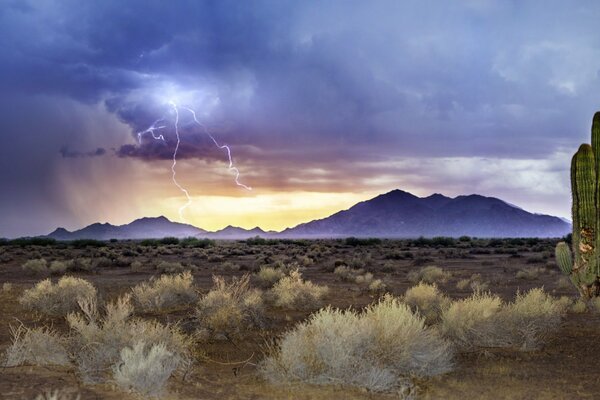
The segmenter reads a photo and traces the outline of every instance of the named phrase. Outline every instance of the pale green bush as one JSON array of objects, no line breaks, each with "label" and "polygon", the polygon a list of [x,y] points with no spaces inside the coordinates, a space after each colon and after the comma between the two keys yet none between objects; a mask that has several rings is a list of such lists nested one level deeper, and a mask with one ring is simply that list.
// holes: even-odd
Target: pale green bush
[{"label": "pale green bush", "polygon": [[158,344],[162,343],[168,351],[182,360],[179,366],[180,370],[190,364],[190,339],[180,331],[177,326],[169,325],[164,325],[156,321],[139,319],[131,317],[133,310],[129,296],[124,296],[113,302],[107,304],[105,313],[101,316],[94,301],[80,301],[81,312],[68,314],[67,321],[72,331],[71,346],[75,363],[84,381],[89,382],[100,382],[106,380],[108,371],[120,360],[121,350],[127,347],[132,347],[142,340],[148,348]]},{"label": "pale green bush", "polygon": [[34,259],[26,261],[22,266],[22,269],[27,273],[36,275],[39,274],[43,274],[48,272],[47,261],[42,258]]},{"label": "pale green bush", "polygon": [[202,297],[198,303],[196,310],[196,315],[202,329],[211,337],[230,339],[241,335],[249,328],[261,326],[264,312],[262,294],[260,290],[250,288],[250,278],[247,274],[240,278],[232,278],[229,283],[221,276],[213,276],[214,285],[211,291]]},{"label": "pale green bush", "polygon": [[301,273],[297,270],[292,270],[289,275],[278,281],[270,292],[270,296],[273,300],[275,306],[293,309],[306,309],[321,307],[323,297],[328,293],[328,287],[317,285],[309,281],[303,280]]},{"label": "pale green bush", "polygon": [[61,338],[59,334],[52,330],[46,327],[36,328],[27,328],[20,324],[17,328],[11,327],[12,342],[10,346],[6,351],[4,358],[4,365],[8,367],[23,365],[69,365],[69,358],[65,339]]},{"label": "pale green bush", "polygon": [[66,315],[67,313],[78,309],[78,302],[84,300],[95,300],[97,293],[95,287],[89,282],[83,279],[68,276],[64,276],[58,280],[57,284],[52,284],[51,279],[46,279],[37,283],[33,288],[25,291],[19,299],[20,304],[29,309],[38,312],[49,315]]},{"label": "pale green bush", "polygon": [[408,275],[408,279],[413,283],[417,283],[421,281],[429,284],[436,283],[444,283],[451,277],[451,273],[443,270],[443,269],[436,266],[426,266],[417,271],[411,271]]},{"label": "pale green bush", "polygon": [[271,349],[271,354],[260,364],[260,371],[265,378],[274,383],[291,382],[304,382],[312,384],[337,384],[360,387],[373,391],[392,391],[404,384],[408,378],[438,375],[451,370],[453,366],[451,345],[434,331],[425,327],[424,320],[411,312],[408,306],[388,296],[360,313],[351,310],[341,311],[328,307],[319,311],[286,333],[280,341]]},{"label": "pale green bush", "polygon": [[113,365],[113,377],[118,386],[126,390],[134,391],[146,396],[157,396],[161,395],[168,380],[173,373],[178,367],[181,362],[180,356],[168,350],[165,344],[160,343],[147,346],[141,341],[136,343],[133,347],[126,347],[121,350],[119,363]]},{"label": "pale green bush", "polygon": [[443,312],[450,306],[450,299],[441,293],[436,285],[420,282],[419,284],[407,290],[403,298],[404,302],[409,305],[414,312],[417,312],[425,318],[425,323],[430,325],[439,321]]},{"label": "pale green bush", "polygon": [[563,304],[538,288],[531,290],[524,294],[518,294],[514,302],[505,305],[498,296],[485,293],[475,293],[471,297],[452,303],[442,316],[441,331],[463,349],[472,349],[476,347],[508,347],[523,350],[530,350],[538,348],[558,327],[565,308]]},{"label": "pale green bush", "polygon": [[137,306],[144,311],[157,311],[171,309],[178,307],[189,305],[197,300],[197,294],[193,284],[193,275],[188,271],[177,275],[163,275],[149,283],[145,282],[139,284],[132,289],[134,300]]}]

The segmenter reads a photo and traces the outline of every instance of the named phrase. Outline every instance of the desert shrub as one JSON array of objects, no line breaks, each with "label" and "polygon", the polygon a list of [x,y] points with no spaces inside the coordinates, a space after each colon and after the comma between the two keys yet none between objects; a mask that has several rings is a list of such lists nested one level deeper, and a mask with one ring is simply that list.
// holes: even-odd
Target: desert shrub
[{"label": "desert shrub", "polygon": [[452,347],[433,330],[426,328],[422,318],[412,313],[408,306],[389,296],[376,304],[370,306],[361,314],[351,310],[341,311],[328,307],[319,311],[286,333],[278,343],[271,348],[271,353],[260,365],[261,374],[273,383],[290,382],[304,382],[314,384],[340,384],[359,387],[374,391],[390,391],[399,387],[408,377],[437,375],[452,370]]},{"label": "desert shrub", "polygon": [[13,288],[13,284],[8,282],[4,282],[2,285],[2,292],[7,294],[11,292],[12,292]]},{"label": "desert shrub", "polygon": [[457,282],[456,287],[457,289],[462,290],[466,289],[470,285],[471,281],[470,279],[462,279]]},{"label": "desert shrub", "polygon": [[48,272],[47,261],[42,258],[34,259],[26,261],[22,266],[22,268],[26,273],[33,274],[43,274]]},{"label": "desert shrub", "polygon": [[67,271],[69,266],[67,262],[61,261],[52,261],[50,264],[49,270],[51,274],[57,274],[55,275],[63,274]]},{"label": "desert shrub", "polygon": [[597,312],[597,313],[600,312],[600,298],[596,297],[592,299],[591,299],[589,303],[590,303],[590,307],[592,311]]},{"label": "desert shrub", "polygon": [[74,311],[78,309],[78,302],[82,300],[92,300],[96,298],[97,292],[94,286],[89,282],[80,278],[66,276],[59,279],[57,283],[53,284],[50,279],[46,279],[37,283],[34,287],[25,291],[19,299],[20,304],[29,309],[48,315],[65,315],[69,312]]},{"label": "desert shrub", "polygon": [[169,325],[164,325],[156,321],[146,320],[131,317],[133,310],[129,296],[123,296],[115,301],[107,304],[105,313],[101,316],[94,301],[80,301],[81,312],[67,314],[67,321],[72,331],[71,347],[74,361],[83,379],[87,382],[99,382],[105,380],[111,367],[120,362],[121,350],[127,347],[133,348],[138,342],[143,341],[149,350],[154,345],[162,343],[169,352],[181,359],[180,369],[188,365],[190,358],[190,339],[182,333],[177,326]]},{"label": "desert shrub", "polygon": [[132,262],[130,266],[132,271],[136,272],[140,272],[144,270],[144,266],[141,261],[136,260]]},{"label": "desert shrub", "polygon": [[180,241],[180,245],[183,247],[204,248],[211,247],[209,246],[214,246],[215,242],[213,240],[205,238],[206,239],[200,239],[192,237],[187,237],[189,238],[185,238]]},{"label": "desert shrub", "polygon": [[385,291],[387,287],[385,283],[380,279],[373,279],[375,280],[371,281],[368,287],[369,291],[373,293],[380,293],[385,292]]},{"label": "desert shrub", "polygon": [[169,273],[171,274],[176,273],[180,273],[185,271],[185,267],[179,262],[175,262],[161,261],[156,267],[157,270],[162,273]]},{"label": "desert shrub", "polygon": [[51,246],[57,244],[56,240],[52,238],[40,237],[35,237],[31,238],[18,238],[5,242],[11,245],[24,247],[27,246]]},{"label": "desert shrub", "polygon": [[573,289],[574,287],[570,280],[565,276],[561,275],[556,282],[556,284],[557,288],[565,290],[569,289]]},{"label": "desert shrub", "polygon": [[451,277],[451,273],[443,270],[443,269],[436,266],[428,266],[424,267],[417,271],[412,271],[408,274],[408,278],[410,282],[417,283],[421,281],[430,284],[435,283],[444,283]]},{"label": "desert shrub", "polygon": [[345,265],[338,265],[334,270],[334,274],[340,277],[341,280],[344,281],[350,282],[355,281],[356,277],[356,275],[364,272],[364,270],[360,269],[359,270],[355,270]]},{"label": "desert shrub", "polygon": [[271,290],[270,295],[272,298],[275,306],[296,309],[306,309],[315,308],[321,306],[322,299],[328,292],[328,287],[317,285],[309,281],[303,280],[301,274],[298,270],[293,270],[286,276],[277,282]]},{"label": "desert shrub", "polygon": [[36,328],[27,328],[20,324],[17,328],[10,327],[12,339],[12,343],[5,353],[3,363],[7,367],[23,365],[66,365],[70,363],[65,340],[56,332],[46,327]]},{"label": "desert shrub", "polygon": [[53,391],[47,391],[43,393],[38,395],[34,400],[79,400],[82,398],[79,394],[64,390],[55,390]]},{"label": "desert shrub", "polygon": [[472,274],[470,278],[466,279],[462,279],[458,281],[456,285],[457,289],[462,290],[466,289],[468,287],[474,292],[483,292],[487,290],[489,286],[489,282],[483,281],[481,274]]},{"label": "desert shrub", "polygon": [[381,244],[381,239],[377,238],[363,238],[349,237],[344,240],[345,244],[349,246],[369,246],[374,245]]},{"label": "desert shrub", "polygon": [[75,258],[77,259],[73,259],[68,262],[68,270],[71,271],[84,271],[88,272],[93,270],[94,269],[94,265],[92,264],[92,260],[89,258]]},{"label": "desert shrub", "polygon": [[541,289],[532,289],[524,294],[518,293],[514,302],[505,305],[498,296],[479,292],[466,299],[460,300],[452,303],[442,316],[441,331],[464,349],[471,349],[475,347],[508,347],[523,350],[530,350],[538,348],[557,328],[565,309],[561,302],[553,298]]},{"label": "desert shrub", "polygon": [[140,283],[132,289],[134,301],[139,308],[145,311],[157,311],[184,306],[196,301],[197,295],[193,283],[193,275],[188,271],[177,275],[163,275],[158,279],[147,282]]},{"label": "desert shrub", "polygon": [[229,283],[222,276],[213,276],[214,287],[199,300],[196,310],[196,315],[203,331],[211,337],[231,339],[242,335],[245,330],[262,324],[264,310],[261,290],[250,288],[250,276],[247,274],[240,278],[232,278]]},{"label": "desert shrub", "polygon": [[373,274],[369,272],[366,273],[361,275],[357,275],[355,278],[355,283],[360,284],[366,284],[366,285],[370,284],[373,280]]},{"label": "desert shrub", "polygon": [[126,347],[121,350],[120,355],[120,362],[113,366],[113,377],[118,386],[126,390],[132,390],[146,396],[159,396],[163,391],[167,381],[180,364],[181,360],[178,355],[168,350],[164,343],[153,344],[150,348],[142,341],[136,343],[133,347]]},{"label": "desert shrub", "polygon": [[543,268],[528,268],[530,269],[521,270],[516,273],[516,278],[518,279],[529,280],[533,280],[538,278],[540,274],[544,272]]},{"label": "desert shrub", "polygon": [[440,320],[442,314],[450,305],[450,299],[441,293],[435,284],[429,284],[422,282],[417,285],[407,290],[403,298],[403,301],[410,306],[413,312],[417,312],[424,317],[426,324],[430,325]]},{"label": "desert shrub", "polygon": [[496,316],[503,306],[502,300],[498,296],[487,293],[476,293],[468,298],[453,302],[444,312],[442,316],[441,331],[454,342],[464,349],[470,349],[477,346],[484,347],[491,347],[492,339],[497,323]]},{"label": "desert shrub", "polygon": [[575,301],[571,307],[571,310],[572,312],[577,314],[582,313],[586,311],[587,307],[586,303],[580,299],[576,301]]},{"label": "desert shrub", "polygon": [[276,268],[268,266],[262,266],[259,271],[256,275],[257,279],[265,286],[270,287],[272,286],[281,279],[285,276],[285,271],[280,268]]}]

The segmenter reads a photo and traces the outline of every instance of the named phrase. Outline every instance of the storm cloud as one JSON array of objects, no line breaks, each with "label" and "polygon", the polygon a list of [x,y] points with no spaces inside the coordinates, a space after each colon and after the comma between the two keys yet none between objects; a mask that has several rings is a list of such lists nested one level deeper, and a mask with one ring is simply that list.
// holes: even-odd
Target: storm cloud
[{"label": "storm cloud", "polygon": [[[310,2],[292,1],[144,1],[140,0],[91,2],[12,0],[0,6],[0,118],[5,126],[0,131],[0,173],[2,192],[0,199],[0,236],[34,233],[62,222],[74,225],[81,221],[65,202],[63,171],[70,161],[98,163],[79,168],[77,173],[97,174],[93,168],[113,168],[108,161],[114,157],[154,167],[171,159],[175,138],[175,101],[179,108],[182,139],[178,157],[214,165],[225,163],[225,156],[193,121],[185,106],[196,111],[199,119],[220,142],[231,146],[237,165],[254,186],[270,190],[341,191],[378,191],[406,185],[416,190],[440,192],[448,173],[443,166],[459,159],[464,170],[451,176],[457,189],[520,200],[568,216],[568,189],[556,187],[548,204],[539,199],[549,193],[532,178],[517,191],[490,176],[491,187],[479,172],[482,160],[522,173],[522,165],[544,166],[541,176],[566,186],[569,153],[588,138],[591,116],[600,106],[600,34],[597,29],[600,6],[592,0],[570,4],[558,1],[359,1]],[[44,199],[38,224],[22,227],[15,215],[35,208]],[[161,118],[165,142],[136,136]],[[546,160],[552,160],[553,170],[548,173]],[[501,167],[489,169],[490,173],[502,173]]]}]

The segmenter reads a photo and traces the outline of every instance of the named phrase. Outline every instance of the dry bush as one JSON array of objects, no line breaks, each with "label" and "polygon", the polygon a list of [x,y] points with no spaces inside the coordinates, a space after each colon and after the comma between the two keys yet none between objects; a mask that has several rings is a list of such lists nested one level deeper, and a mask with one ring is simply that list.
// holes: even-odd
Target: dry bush
[{"label": "dry bush", "polygon": [[290,274],[282,279],[274,285],[269,294],[275,306],[293,309],[309,309],[321,306],[323,297],[329,292],[326,286],[317,285],[309,281],[304,281],[300,273],[297,269],[290,272]]},{"label": "dry bush", "polygon": [[64,274],[68,269],[68,263],[67,263],[63,261],[52,261],[50,264],[49,270],[51,274],[57,275]]},{"label": "dry bush", "polygon": [[77,393],[73,393],[63,390],[57,390],[53,391],[47,391],[43,393],[36,396],[35,400],[80,400],[81,396]]},{"label": "dry bush", "polygon": [[462,279],[457,283],[456,288],[460,290],[464,290],[468,287],[474,292],[483,292],[488,290],[489,286],[489,282],[482,280],[481,274],[472,274],[470,278],[466,279]]},{"label": "dry bush", "polygon": [[380,279],[374,279],[369,285],[369,291],[373,293],[381,293],[385,292],[386,288],[387,288],[385,283]]},{"label": "dry bush", "polygon": [[360,269],[356,270],[349,267],[345,265],[338,265],[334,270],[334,274],[338,276],[339,276],[342,281],[351,282],[355,281],[358,274],[360,274],[364,273],[364,270]]},{"label": "dry bush", "polygon": [[13,288],[14,288],[12,283],[6,282],[2,284],[2,291],[3,293],[8,294],[12,292]]},{"label": "dry bush", "polygon": [[163,275],[159,278],[150,282],[144,282],[139,284],[132,289],[134,300],[137,306],[144,311],[157,311],[166,310],[188,305],[196,301],[197,297],[196,291],[193,285],[193,275],[188,271],[177,275]]},{"label": "dry bush", "polygon": [[538,278],[540,274],[544,274],[544,268],[538,267],[536,268],[531,268],[523,270],[521,270],[517,272],[515,277],[518,279],[529,280],[534,280]]},{"label": "dry bush", "polygon": [[95,267],[95,265],[90,258],[78,258],[68,261],[68,270],[71,271],[82,271],[87,272],[92,271]]},{"label": "dry bush", "polygon": [[417,271],[411,271],[408,275],[408,279],[413,283],[417,283],[421,281],[429,284],[436,283],[444,283],[451,277],[451,273],[447,272],[440,268],[436,266],[426,266]]},{"label": "dry bush", "polygon": [[565,290],[570,289],[574,289],[574,286],[570,280],[570,279],[565,276],[560,276],[556,282],[556,284],[557,288]]},{"label": "dry bush", "polygon": [[357,275],[355,278],[355,283],[360,284],[366,284],[366,285],[370,284],[373,280],[373,274],[369,272],[366,273],[362,275]]},{"label": "dry bush", "polygon": [[222,276],[213,276],[214,288],[199,300],[196,310],[196,316],[203,329],[210,337],[231,339],[242,335],[244,331],[252,327],[261,326],[264,312],[263,308],[262,291],[250,288],[250,276],[247,274],[240,278],[234,278],[228,283]]},{"label": "dry bush", "polygon": [[592,299],[591,299],[589,303],[590,303],[590,307],[592,311],[596,312],[600,312],[600,298],[596,297]]},{"label": "dry bush", "polygon": [[39,274],[43,274],[48,272],[47,261],[42,258],[34,259],[26,261],[22,266],[22,268],[26,273],[35,275]]},{"label": "dry bush", "polygon": [[167,350],[181,359],[180,367],[187,366],[189,359],[190,339],[182,333],[177,326],[165,325],[155,321],[132,318],[133,307],[130,300],[130,296],[124,296],[107,305],[104,315],[100,317],[95,301],[80,301],[81,313],[70,313],[67,317],[67,321],[73,333],[71,340],[72,353],[79,371],[85,381],[90,382],[97,382],[105,380],[108,372],[114,364],[119,362],[122,348],[131,347],[142,340],[149,348],[156,344],[163,343]]},{"label": "dry bush", "polygon": [[20,304],[29,309],[48,315],[65,315],[69,312],[74,311],[78,309],[78,302],[84,300],[92,300],[96,298],[97,292],[94,286],[89,282],[80,278],[66,276],[59,279],[56,284],[52,284],[51,279],[46,279],[37,283],[34,287],[25,291],[19,299]]},{"label": "dry bush", "polygon": [[171,274],[184,272],[186,268],[179,262],[175,262],[161,261],[156,267],[156,268],[159,272],[164,273]]},{"label": "dry bush", "polygon": [[418,313],[424,317],[426,324],[430,325],[439,321],[443,313],[450,305],[450,299],[440,292],[438,288],[435,284],[429,284],[422,282],[417,285],[407,290],[403,298],[403,301],[410,306],[413,311]]},{"label": "dry bush", "polygon": [[126,347],[120,351],[120,362],[113,366],[113,377],[118,386],[126,390],[131,390],[146,396],[157,396],[162,394],[167,381],[180,364],[181,360],[178,355],[168,350],[164,343],[160,343],[147,346],[141,341],[135,344],[132,348]]},{"label": "dry bush", "polygon": [[328,307],[319,311],[286,333],[278,343],[272,347],[271,353],[260,365],[261,374],[272,383],[304,382],[312,384],[339,384],[359,387],[374,391],[391,391],[403,385],[408,377],[437,375],[452,370],[452,347],[434,331],[425,327],[423,318],[410,312],[410,307],[387,295],[383,300],[369,307],[361,314],[351,310],[341,311]]},{"label": "dry bush", "polygon": [[586,303],[580,299],[573,303],[573,304],[570,309],[572,312],[577,314],[582,313],[586,311],[587,307]]},{"label": "dry bush", "polygon": [[537,349],[545,340],[551,334],[557,329],[565,309],[561,303],[538,288],[530,290],[525,294],[518,294],[514,302],[505,305],[498,296],[479,292],[466,299],[456,301],[442,314],[441,331],[461,348],[467,350],[479,347],[508,347],[523,350]]},{"label": "dry bush", "polygon": [[561,318],[565,311],[565,309],[561,303],[545,292],[540,288],[534,288],[524,294],[518,293],[514,302],[508,304],[501,314],[501,320],[505,329],[509,329],[507,347],[518,347],[522,350],[531,350],[539,348],[541,344],[545,342],[547,338],[557,330],[561,322]]},{"label": "dry bush", "polygon": [[285,276],[285,271],[280,268],[276,268],[268,266],[262,266],[256,276],[261,284],[267,287],[271,287],[272,286]]},{"label": "dry bush", "polygon": [[56,332],[46,327],[36,328],[27,328],[20,324],[17,328],[10,327],[12,339],[12,343],[6,351],[4,358],[4,365],[9,367],[27,364],[30,365],[69,365],[69,357],[66,346],[66,341]]}]

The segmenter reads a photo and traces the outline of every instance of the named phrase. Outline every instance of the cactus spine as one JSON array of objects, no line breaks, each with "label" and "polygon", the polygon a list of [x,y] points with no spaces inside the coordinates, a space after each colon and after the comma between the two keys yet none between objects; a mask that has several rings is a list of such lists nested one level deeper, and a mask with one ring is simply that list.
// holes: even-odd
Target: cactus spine
[{"label": "cactus spine", "polygon": [[559,243],[556,248],[556,260],[562,272],[568,275],[583,297],[588,298],[600,296],[600,178],[600,111],[594,115],[592,126],[592,145],[582,144],[572,158],[571,169],[572,209],[573,231],[572,239],[574,257],[571,256],[571,252],[567,244],[563,242]]}]

